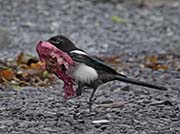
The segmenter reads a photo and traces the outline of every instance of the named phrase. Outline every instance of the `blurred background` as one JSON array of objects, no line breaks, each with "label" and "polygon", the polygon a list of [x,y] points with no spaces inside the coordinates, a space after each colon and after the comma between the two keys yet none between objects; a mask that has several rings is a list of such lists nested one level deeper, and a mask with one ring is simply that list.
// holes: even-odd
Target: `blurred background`
[{"label": "blurred background", "polygon": [[50,0],[40,0],[36,1],[32,0],[0,0],[0,43],[1,51],[0,56],[11,56],[17,53],[21,50],[29,51],[35,53],[35,43],[39,40],[46,40],[50,37],[57,34],[62,34],[67,36],[81,48],[84,49],[91,54],[119,54],[126,53],[132,55],[138,55],[142,53],[150,54],[171,52],[174,53],[180,53],[180,0]]}]

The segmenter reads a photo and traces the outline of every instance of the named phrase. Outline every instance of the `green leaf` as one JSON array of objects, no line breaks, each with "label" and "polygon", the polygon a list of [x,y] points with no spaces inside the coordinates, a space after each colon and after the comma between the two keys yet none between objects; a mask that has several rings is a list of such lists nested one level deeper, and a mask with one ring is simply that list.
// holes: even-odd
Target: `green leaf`
[{"label": "green leaf", "polygon": [[10,84],[12,88],[18,91],[21,89],[21,88],[16,81],[11,81]]},{"label": "green leaf", "polygon": [[111,16],[111,20],[115,23],[117,23],[126,24],[127,22],[128,21],[120,17],[116,16]]},{"label": "green leaf", "polygon": [[45,70],[42,75],[44,78],[48,78],[49,74],[50,73],[46,70]]},{"label": "green leaf", "polygon": [[31,54],[27,54],[27,57],[31,59],[39,59],[37,57]]}]

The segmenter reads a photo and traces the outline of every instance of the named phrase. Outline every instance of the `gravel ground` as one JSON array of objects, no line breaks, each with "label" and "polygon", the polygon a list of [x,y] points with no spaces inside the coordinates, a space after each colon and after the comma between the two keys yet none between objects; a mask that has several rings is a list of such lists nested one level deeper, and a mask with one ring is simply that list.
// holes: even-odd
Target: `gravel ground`
[{"label": "gravel ground", "polygon": [[[164,85],[170,89],[166,92],[159,91],[118,82],[116,81],[103,85],[96,94],[96,100],[94,106],[94,111],[90,115],[87,110],[87,99],[90,93],[90,90],[85,91],[81,97],[75,98],[64,102],[63,95],[62,82],[60,81],[49,87],[25,87],[19,91],[11,89],[7,90],[0,90],[0,133],[5,134],[37,134],[35,133],[44,134],[67,134],[71,133],[84,134],[117,134],[121,133],[134,134],[180,134],[180,73],[172,69],[156,71],[146,68],[141,68],[140,65],[145,55],[154,55],[170,53],[178,56],[180,52],[180,8],[176,5],[142,8],[138,8],[132,5],[126,5],[110,3],[95,2],[79,0],[55,0],[51,1],[45,0],[0,0],[0,18],[1,26],[9,31],[9,36],[10,44],[3,43],[8,46],[0,53],[1,58],[11,57],[23,50],[35,54],[34,45],[38,40],[45,39],[58,33],[66,35],[72,39],[77,45],[91,54],[106,54],[104,55],[118,54],[123,55],[122,61],[131,65],[131,67],[121,69],[130,76]],[[125,19],[126,23],[121,24],[115,23],[111,20],[111,15],[116,15]],[[94,124],[92,121],[106,119],[110,123],[104,123]],[[115,106],[110,102],[117,103]]]}]

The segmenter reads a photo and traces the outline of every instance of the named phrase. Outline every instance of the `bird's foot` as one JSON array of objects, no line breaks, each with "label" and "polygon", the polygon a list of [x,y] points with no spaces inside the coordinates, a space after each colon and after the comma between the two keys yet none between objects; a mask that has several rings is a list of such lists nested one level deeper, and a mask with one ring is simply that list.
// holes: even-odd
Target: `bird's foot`
[{"label": "bird's foot", "polygon": [[89,102],[87,102],[89,110],[89,113],[93,112],[92,111],[92,107],[93,103],[96,99],[94,99],[90,100]]},{"label": "bird's foot", "polygon": [[89,113],[93,112],[92,111],[92,103],[89,102],[88,104],[89,106]]}]

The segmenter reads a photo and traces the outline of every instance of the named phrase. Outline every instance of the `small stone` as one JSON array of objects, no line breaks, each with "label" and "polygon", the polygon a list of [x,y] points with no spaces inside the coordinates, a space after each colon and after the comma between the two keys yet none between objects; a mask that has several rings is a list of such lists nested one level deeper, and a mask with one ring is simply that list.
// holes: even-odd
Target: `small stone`
[{"label": "small stone", "polygon": [[80,124],[84,124],[86,122],[83,120],[78,120],[79,125]]},{"label": "small stone", "polygon": [[107,126],[103,126],[99,128],[102,130],[103,131],[107,129]]},{"label": "small stone", "polygon": [[116,108],[123,107],[125,104],[125,102],[123,102],[119,101],[121,102],[116,101],[118,102],[107,103],[98,105],[101,107],[112,108]]},{"label": "small stone", "polygon": [[94,124],[106,124],[110,122],[109,120],[95,120],[91,122]]}]

